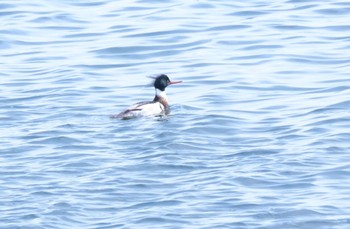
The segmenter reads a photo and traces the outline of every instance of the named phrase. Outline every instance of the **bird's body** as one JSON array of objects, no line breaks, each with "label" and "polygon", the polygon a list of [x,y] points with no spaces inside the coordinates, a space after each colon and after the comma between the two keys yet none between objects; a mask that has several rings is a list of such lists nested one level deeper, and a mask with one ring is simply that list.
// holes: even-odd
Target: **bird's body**
[{"label": "bird's body", "polygon": [[127,119],[136,117],[147,116],[160,116],[164,115],[169,114],[170,110],[166,93],[165,92],[165,88],[170,85],[173,84],[181,83],[181,81],[171,82],[167,75],[162,74],[155,78],[154,84],[155,90],[155,96],[153,101],[145,102],[140,102],[135,104],[117,115],[113,115],[112,118],[116,118]]}]

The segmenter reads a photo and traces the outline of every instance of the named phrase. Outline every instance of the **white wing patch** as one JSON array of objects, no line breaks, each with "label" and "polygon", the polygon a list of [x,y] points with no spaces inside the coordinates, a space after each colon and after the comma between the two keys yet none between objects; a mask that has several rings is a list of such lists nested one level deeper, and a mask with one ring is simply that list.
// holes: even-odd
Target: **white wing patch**
[{"label": "white wing patch", "polygon": [[164,113],[164,107],[161,103],[157,102],[153,103],[150,103],[139,106],[134,109],[140,109],[139,112],[140,112],[142,116],[157,115],[162,115],[160,114]]},{"label": "white wing patch", "polygon": [[143,116],[151,116],[164,115],[165,113],[165,109],[163,105],[159,102],[151,102],[149,103],[139,103],[134,105],[130,107],[125,111],[116,116],[118,118],[122,118],[126,119],[131,118]]}]

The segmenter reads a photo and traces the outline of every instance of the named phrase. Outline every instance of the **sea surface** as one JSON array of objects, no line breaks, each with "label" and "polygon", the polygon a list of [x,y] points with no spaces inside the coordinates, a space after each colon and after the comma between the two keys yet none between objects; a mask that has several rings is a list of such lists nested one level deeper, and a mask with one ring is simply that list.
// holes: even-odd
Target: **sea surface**
[{"label": "sea surface", "polygon": [[[255,0],[249,1],[227,0],[86,0],[30,0],[0,0],[0,229],[60,229],[73,228],[96,229],[119,228],[199,228],[208,229],[239,228],[290,229],[295,228],[350,229],[350,2],[345,0]],[[168,87],[167,91],[171,106],[171,115],[164,117],[148,117],[126,120],[111,119],[110,115],[116,114],[136,102],[153,99],[154,90],[148,77],[163,73],[184,83]]]}]

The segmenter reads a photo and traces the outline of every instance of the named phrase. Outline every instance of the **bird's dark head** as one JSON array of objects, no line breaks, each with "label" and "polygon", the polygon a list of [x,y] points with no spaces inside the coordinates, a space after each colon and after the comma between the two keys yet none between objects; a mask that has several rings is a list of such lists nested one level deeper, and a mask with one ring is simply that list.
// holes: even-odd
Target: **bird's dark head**
[{"label": "bird's dark head", "polygon": [[163,91],[164,91],[166,87],[172,84],[182,83],[181,82],[183,81],[178,81],[174,82],[170,81],[169,77],[167,75],[163,74],[160,75],[155,78],[154,85],[155,88],[160,90]]}]

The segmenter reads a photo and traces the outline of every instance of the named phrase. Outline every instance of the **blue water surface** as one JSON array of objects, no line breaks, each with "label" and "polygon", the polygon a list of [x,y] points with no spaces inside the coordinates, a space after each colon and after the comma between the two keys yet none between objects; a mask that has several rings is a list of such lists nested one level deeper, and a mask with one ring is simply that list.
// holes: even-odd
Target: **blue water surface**
[{"label": "blue water surface", "polygon": [[[294,0],[262,1],[194,0],[184,1],[162,0],[91,0],[87,1],[71,0],[34,1],[2,0],[0,6],[0,228],[64,229],[69,228],[219,228],[321,228],[350,229],[350,133],[350,2],[343,0],[330,1]],[[150,117],[128,120],[117,120],[108,118],[136,102],[153,99],[154,91],[147,76],[166,73],[171,79],[185,82],[166,88],[173,113],[166,117]]]}]

